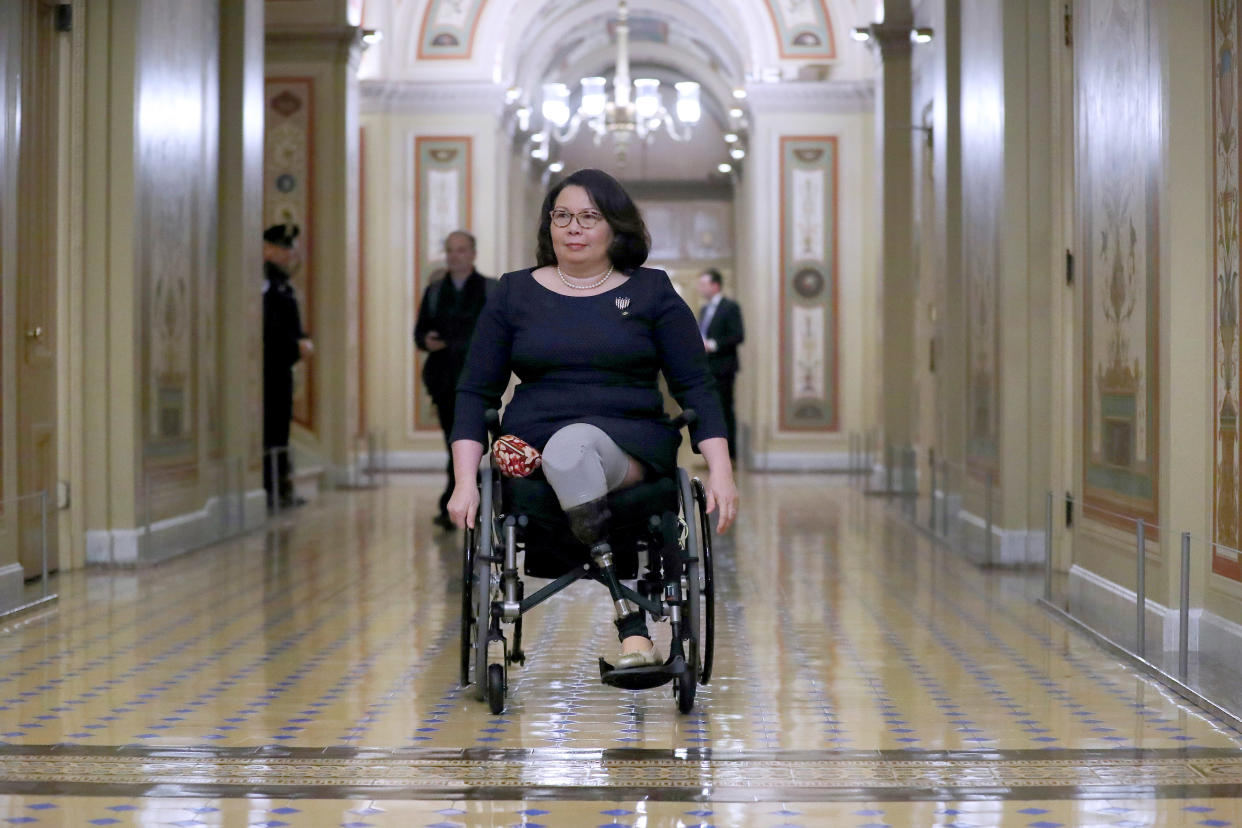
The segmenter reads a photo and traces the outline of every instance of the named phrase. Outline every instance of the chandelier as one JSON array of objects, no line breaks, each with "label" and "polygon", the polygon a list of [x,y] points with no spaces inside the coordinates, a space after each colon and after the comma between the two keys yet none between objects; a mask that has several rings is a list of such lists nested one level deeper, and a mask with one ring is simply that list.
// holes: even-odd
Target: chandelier
[{"label": "chandelier", "polygon": [[535,153],[546,159],[549,139],[562,143],[572,142],[584,125],[593,133],[596,146],[609,136],[614,140],[619,158],[624,161],[627,148],[632,141],[649,141],[662,129],[675,141],[686,142],[701,116],[700,85],[687,80],[673,84],[677,94],[674,110],[671,114],[664,104],[660,91],[660,81],[653,78],[638,78],[631,81],[628,49],[629,33],[627,0],[619,0],[616,32],[617,56],[611,100],[608,95],[606,77],[583,77],[579,83],[581,91],[577,108],[570,108],[570,87],[562,82],[543,83],[541,112],[546,128],[535,138],[540,145]]}]

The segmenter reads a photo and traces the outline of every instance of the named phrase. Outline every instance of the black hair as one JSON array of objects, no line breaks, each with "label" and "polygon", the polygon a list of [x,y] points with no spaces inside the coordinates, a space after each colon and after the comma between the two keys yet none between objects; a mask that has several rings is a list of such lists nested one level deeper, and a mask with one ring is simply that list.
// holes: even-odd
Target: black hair
[{"label": "black hair", "polygon": [[708,268],[700,275],[707,275],[714,284],[721,287],[723,283],[723,277],[719,270],[713,267],[712,268]]},{"label": "black hair", "polygon": [[608,258],[614,267],[624,272],[631,271],[646,262],[650,247],[650,236],[637,206],[619,182],[607,173],[597,169],[583,169],[575,172],[552,186],[544,199],[537,239],[536,266],[555,265],[557,261],[552,242],[550,214],[560,193],[568,186],[581,186],[613,230],[614,238],[608,250]]}]

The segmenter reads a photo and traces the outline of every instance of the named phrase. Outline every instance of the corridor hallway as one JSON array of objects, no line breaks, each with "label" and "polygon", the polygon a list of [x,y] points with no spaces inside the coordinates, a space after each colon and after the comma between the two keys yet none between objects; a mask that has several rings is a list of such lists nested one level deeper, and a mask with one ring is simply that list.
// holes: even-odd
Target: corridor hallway
[{"label": "corridor hallway", "polygon": [[145,569],[73,572],[61,578],[58,608],[11,623],[0,638],[4,668],[0,677],[0,825],[178,825],[915,826],[1242,825],[1242,734],[1215,723],[1051,620],[1031,602],[1038,584],[1025,576],[979,570],[907,529],[880,500],[867,499],[837,476],[745,475],[744,513],[735,535],[717,545],[718,637],[715,675],[690,716],[679,716],[667,691],[625,693],[600,685],[594,659],[616,648],[607,604],[597,586],[584,583],[528,617],[529,662],[511,672],[512,701],[500,718],[457,686],[459,535],[433,534],[431,527],[440,480],[429,475],[400,477],[383,491],[336,492],[240,541]]}]

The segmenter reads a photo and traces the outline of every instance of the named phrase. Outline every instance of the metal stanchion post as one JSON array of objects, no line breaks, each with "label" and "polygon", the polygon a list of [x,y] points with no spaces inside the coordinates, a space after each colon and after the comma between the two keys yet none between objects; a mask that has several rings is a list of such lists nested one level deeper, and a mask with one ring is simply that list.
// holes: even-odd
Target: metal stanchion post
[{"label": "metal stanchion post", "polygon": [[1189,645],[1190,577],[1191,551],[1191,536],[1189,532],[1183,532],[1181,539],[1181,566],[1179,620],[1179,676],[1184,682],[1188,675]]},{"label": "metal stanchion post", "polygon": [[1146,524],[1144,520],[1140,519],[1137,524],[1136,535],[1137,570],[1136,601],[1137,620],[1136,627],[1136,652],[1140,657],[1144,657],[1145,649],[1145,545]]},{"label": "metal stanchion post", "polygon": [[933,535],[936,533],[936,506],[937,474],[934,448],[929,448],[929,471],[930,477],[929,484],[929,528]]},{"label": "metal stanchion post", "polygon": [[950,467],[948,461],[945,460],[942,477],[943,481],[942,486],[942,518],[941,523],[942,531],[947,540],[949,536],[950,531],[949,516],[949,500],[951,488],[950,477]]},{"label": "metal stanchion post", "polygon": [[240,455],[235,458],[236,468],[237,494],[237,513],[239,517],[239,521],[238,532],[246,531],[246,494],[245,471],[245,457]]},{"label": "metal stanchion post", "polygon": [[885,470],[886,492],[891,493],[893,490],[893,471],[892,467],[893,459],[893,449],[892,444],[886,442],[885,447]]},{"label": "metal stanchion post", "polygon": [[1044,551],[1045,555],[1044,578],[1044,601],[1052,602],[1053,557],[1053,512],[1054,496],[1052,491],[1048,491],[1046,495]]},{"label": "metal stanchion post", "polygon": [[144,474],[143,496],[144,500],[144,533],[142,539],[143,559],[149,559],[152,551],[152,531],[151,508],[151,473],[148,469]]},{"label": "metal stanchion post", "polygon": [[219,532],[217,540],[221,540],[228,536],[232,521],[230,502],[228,495],[228,479],[227,461],[221,458],[217,470],[217,505]]},{"label": "metal stanchion post", "polygon": [[48,594],[48,584],[49,570],[48,555],[49,551],[48,540],[49,511],[48,504],[48,492],[45,488],[41,494],[41,561],[42,595],[45,599]]},{"label": "metal stanchion post", "polygon": [[993,528],[994,524],[993,505],[993,473],[990,469],[986,474],[985,489],[985,562],[989,565],[993,565]]}]

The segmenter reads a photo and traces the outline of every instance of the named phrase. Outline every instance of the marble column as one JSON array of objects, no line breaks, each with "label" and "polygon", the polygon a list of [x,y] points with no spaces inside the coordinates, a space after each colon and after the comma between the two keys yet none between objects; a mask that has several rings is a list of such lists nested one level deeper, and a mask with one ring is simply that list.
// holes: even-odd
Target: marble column
[{"label": "marble column", "polygon": [[242,497],[229,505],[230,510],[240,506],[246,527],[264,518],[264,497],[259,471],[262,448],[262,307],[259,299],[262,275],[261,237],[264,124],[265,0],[221,0],[221,34],[220,113],[221,123],[218,227],[221,307],[237,309],[235,318],[221,327],[221,407],[226,478],[231,495]]},{"label": "marble column", "polygon": [[912,444],[914,430],[913,379],[916,354],[914,338],[916,306],[914,280],[917,266],[913,245],[914,216],[911,195],[913,188],[913,158],[911,44],[909,33],[914,21],[909,0],[891,0],[885,4],[885,20],[871,27],[879,48],[880,64],[878,70],[876,131],[880,170],[880,264],[882,339],[880,363],[882,375],[880,409],[885,443],[896,450]]}]

